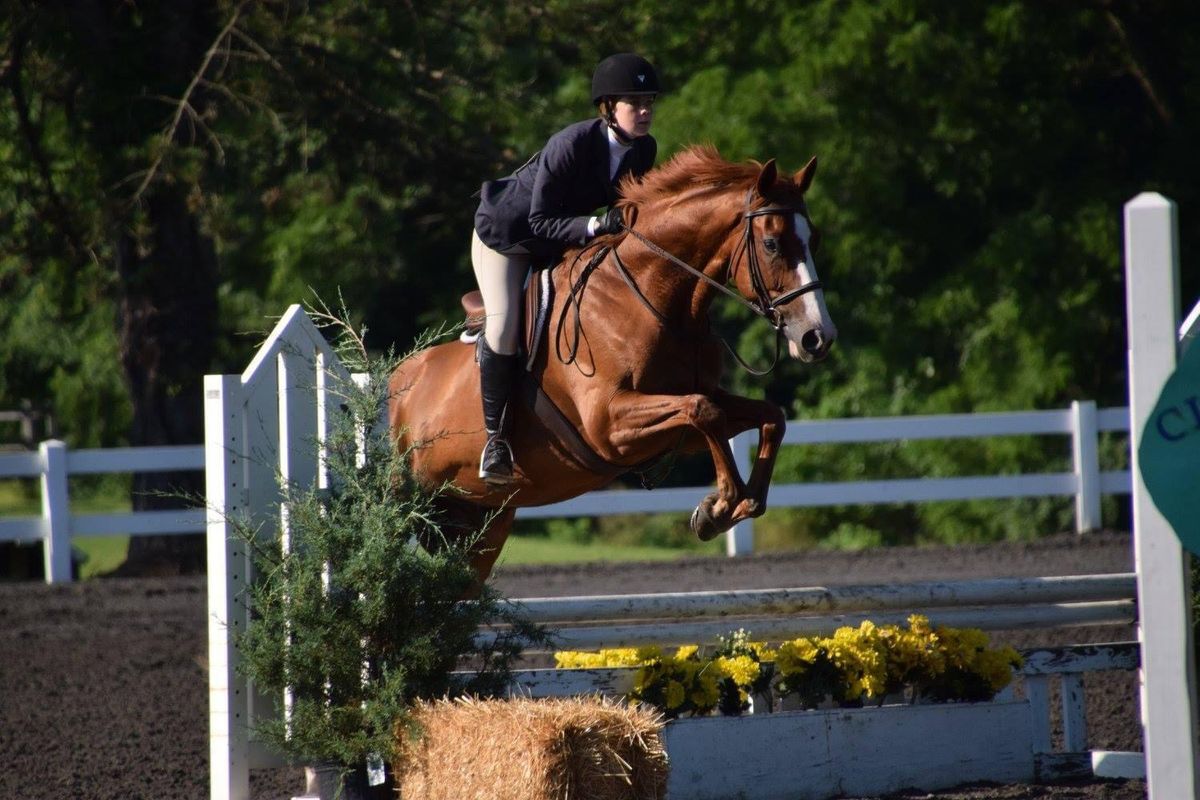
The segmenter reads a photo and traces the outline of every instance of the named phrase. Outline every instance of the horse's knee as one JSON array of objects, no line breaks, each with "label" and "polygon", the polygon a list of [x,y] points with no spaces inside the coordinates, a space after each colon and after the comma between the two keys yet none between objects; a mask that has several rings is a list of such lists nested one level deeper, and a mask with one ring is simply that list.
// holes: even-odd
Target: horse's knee
[{"label": "horse's knee", "polygon": [[765,438],[775,441],[782,441],[786,430],[786,414],[782,408],[772,403],[767,403],[765,411],[765,417],[762,428]]},{"label": "horse's knee", "polygon": [[703,395],[691,395],[688,400],[686,413],[690,424],[702,430],[711,429],[723,423],[725,415],[722,409],[709,398]]}]

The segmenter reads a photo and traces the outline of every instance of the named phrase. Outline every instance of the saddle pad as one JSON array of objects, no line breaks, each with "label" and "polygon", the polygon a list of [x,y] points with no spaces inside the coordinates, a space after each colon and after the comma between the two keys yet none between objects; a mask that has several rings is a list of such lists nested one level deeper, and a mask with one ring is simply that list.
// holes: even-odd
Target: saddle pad
[{"label": "saddle pad", "polygon": [[535,358],[538,352],[553,304],[553,283],[550,278],[550,269],[534,271],[527,282],[523,309],[525,332],[526,371],[532,371]]}]

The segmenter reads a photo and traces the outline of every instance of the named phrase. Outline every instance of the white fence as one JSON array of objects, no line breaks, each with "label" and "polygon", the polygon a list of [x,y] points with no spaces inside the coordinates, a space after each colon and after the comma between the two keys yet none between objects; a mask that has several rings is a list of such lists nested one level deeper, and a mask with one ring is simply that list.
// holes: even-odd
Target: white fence
[{"label": "white fence", "polygon": [[70,476],[140,472],[195,471],[204,470],[204,447],[196,445],[156,447],[69,450],[63,441],[51,440],[42,442],[37,452],[0,455],[0,478],[36,478],[40,480],[42,514],[38,516],[0,518],[0,541],[43,543],[46,582],[51,583],[71,581],[71,543],[74,538],[120,534],[135,535],[201,534],[205,529],[204,509],[81,514],[71,513],[68,487]]},{"label": "white fence", "polygon": [[[1130,494],[1131,472],[1100,470],[1099,437],[1106,432],[1128,432],[1128,408],[1097,408],[1093,401],[1081,401],[1059,410],[826,420],[789,421],[783,444],[792,445],[973,438],[1020,435],[1057,435],[1070,436],[1073,467],[1071,472],[1030,474],[808,483],[772,484],[770,507],[795,507],[1022,497],[1075,496],[1076,530],[1080,533],[1100,527],[1100,499],[1103,494]],[[37,517],[16,517],[0,520],[0,541],[44,542],[47,583],[71,580],[70,546],[73,538],[116,534],[147,535],[202,533],[205,529],[204,510],[152,511],[110,514],[75,514],[70,511],[68,480],[71,475],[205,469],[203,445],[70,451],[61,441],[47,441],[36,452],[0,455],[0,478],[37,478],[41,480],[42,514]],[[677,487],[658,489],[597,491],[565,502],[520,510],[519,518],[536,518],[692,511],[708,487]],[[747,520],[727,534],[726,549],[729,556],[753,553],[753,523]],[[743,475],[748,475],[756,433],[743,433],[731,441]]]}]

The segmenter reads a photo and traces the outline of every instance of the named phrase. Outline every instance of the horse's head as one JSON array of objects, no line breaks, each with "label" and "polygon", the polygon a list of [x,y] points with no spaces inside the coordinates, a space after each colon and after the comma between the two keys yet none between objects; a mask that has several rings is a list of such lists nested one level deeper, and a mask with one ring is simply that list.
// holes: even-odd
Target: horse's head
[{"label": "horse's head", "polygon": [[773,159],[761,168],[756,182],[746,195],[741,243],[732,254],[731,278],[741,293],[757,305],[786,336],[791,356],[806,362],[822,361],[837,336],[837,329],[827,311],[823,290],[816,271],[814,255],[819,243],[819,235],[809,216],[803,197],[815,176],[816,162],[815,157],[792,177],[780,177]]}]

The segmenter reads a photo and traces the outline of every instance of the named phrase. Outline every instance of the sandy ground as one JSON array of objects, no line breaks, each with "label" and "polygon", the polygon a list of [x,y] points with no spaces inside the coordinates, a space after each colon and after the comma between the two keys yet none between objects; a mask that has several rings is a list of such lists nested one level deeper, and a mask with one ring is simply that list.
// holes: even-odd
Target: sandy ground
[{"label": "sandy ground", "polygon": [[[7,799],[76,798],[83,800],[201,800],[208,797],[206,586],[202,576],[164,579],[116,579],[53,587],[32,583],[0,585],[0,797]],[[1096,533],[1080,540],[1068,535],[1032,543],[921,549],[899,548],[859,553],[770,554],[741,559],[705,558],[666,563],[525,567],[499,569],[493,583],[509,597],[784,587],[985,577],[1091,574],[1132,571],[1129,535]],[[1086,677],[1089,744],[1092,749],[1141,750],[1135,675],[1115,671]],[[1147,796],[1141,781],[1095,781],[1051,786],[975,786],[935,794],[901,793],[891,797],[955,800],[1038,798],[1133,800]],[[1066,630],[998,632],[992,640],[1024,647],[1133,639],[1129,628],[1105,627]],[[275,800],[302,793],[302,771],[293,769],[256,772],[251,780],[255,800]]]}]

